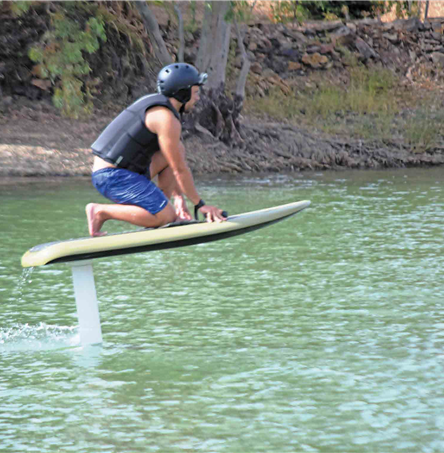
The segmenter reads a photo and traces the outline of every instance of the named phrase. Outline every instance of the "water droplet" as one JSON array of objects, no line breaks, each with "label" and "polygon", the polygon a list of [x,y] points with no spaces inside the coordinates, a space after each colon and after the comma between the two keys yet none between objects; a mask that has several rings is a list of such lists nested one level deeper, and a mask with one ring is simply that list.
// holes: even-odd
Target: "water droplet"
[{"label": "water droplet", "polygon": [[24,289],[26,285],[32,282],[31,278],[34,268],[35,267],[30,267],[28,268],[24,268],[21,275],[17,286],[16,291],[18,294],[17,300],[18,302],[19,303],[23,301],[23,297]]}]

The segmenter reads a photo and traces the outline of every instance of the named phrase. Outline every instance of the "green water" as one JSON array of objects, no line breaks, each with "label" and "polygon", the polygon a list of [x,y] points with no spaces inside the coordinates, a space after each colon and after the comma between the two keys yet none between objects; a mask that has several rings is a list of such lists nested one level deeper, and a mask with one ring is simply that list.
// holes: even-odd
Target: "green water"
[{"label": "green water", "polygon": [[[22,273],[19,257],[29,248],[39,243],[87,235],[84,204],[99,199],[87,180],[24,181],[1,184],[0,239],[2,247],[0,262],[0,452],[230,452],[444,452],[444,168],[377,172],[312,173],[198,180],[203,198],[227,209],[232,214],[304,199],[312,200],[311,207],[289,220],[251,234],[214,243],[180,249],[96,260],[94,266],[104,341],[102,346],[80,348],[70,268],[62,263]],[[125,231],[123,224],[109,223],[108,232]]]}]

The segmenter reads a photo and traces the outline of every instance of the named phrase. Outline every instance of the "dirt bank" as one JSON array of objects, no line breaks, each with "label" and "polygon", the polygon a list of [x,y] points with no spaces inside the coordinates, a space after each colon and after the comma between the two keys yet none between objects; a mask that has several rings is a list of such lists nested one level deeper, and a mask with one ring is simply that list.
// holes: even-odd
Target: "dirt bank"
[{"label": "dirt bank", "polygon": [[[357,168],[368,169],[444,165],[444,147],[435,147],[426,152],[414,153],[402,143],[345,139],[302,129],[293,125],[244,117],[243,124],[245,146],[243,150],[233,149],[205,135],[187,137],[185,141],[190,166],[195,173],[215,173],[268,172]],[[82,176],[90,174],[92,157],[89,146],[112,118],[112,113],[85,121],[73,121],[61,117],[51,105],[42,106],[37,110],[23,105],[19,110],[11,111],[9,116],[0,118],[0,176]]]},{"label": "dirt bank", "polygon": [[[190,166],[195,173],[215,173],[268,172],[359,168],[368,169],[444,165],[444,146],[440,118],[444,116],[442,105],[444,52],[444,18],[424,23],[413,19],[385,24],[374,20],[319,22],[290,27],[260,23],[249,25],[244,39],[252,65],[247,90],[248,100],[274,102],[280,111],[284,111],[281,101],[305,92],[298,102],[286,110],[282,121],[244,108],[241,132],[243,143],[234,149],[216,140],[206,129],[185,138]],[[50,90],[36,83],[28,62],[18,61],[14,52],[7,64],[0,63],[0,75],[14,74],[19,82],[12,86],[12,77],[2,77],[8,82],[0,93],[0,176],[89,176],[92,160],[90,145],[118,111],[110,102],[119,102],[122,108],[149,90],[134,73],[118,72],[120,58],[115,57],[117,85],[102,81],[107,88],[95,107],[95,116],[83,121],[64,118],[52,105]],[[351,88],[351,72],[360,68],[387,69],[396,75],[396,85],[386,92],[387,96],[395,90],[401,91],[393,102],[402,105],[391,116],[382,114],[386,104],[377,97],[378,90],[388,89],[384,84],[375,85],[374,101],[381,103],[380,112],[373,115],[379,123],[372,120],[372,111],[360,113],[360,120],[352,109],[342,106],[329,115],[329,121],[343,125],[342,131],[328,132],[317,119],[309,121],[305,111],[315,97],[333,86],[340,87],[340,97]],[[426,144],[412,145],[403,137],[408,118],[415,128],[414,132],[421,137],[423,125],[430,128],[431,117],[435,130],[427,131],[432,137]],[[194,61],[199,35],[188,32],[187,37],[187,54],[190,61]],[[239,49],[235,46],[229,62],[230,71],[235,74],[240,65]],[[366,137],[352,128],[363,119],[368,120]],[[16,39],[17,49],[28,46],[34,35],[25,32],[24,42]],[[164,35],[173,51],[174,30]],[[390,122],[386,133],[376,133],[375,127]],[[326,98],[321,108],[325,108],[331,99]],[[228,87],[237,79],[234,75],[228,82]],[[142,80],[156,80],[153,76]],[[23,33],[32,27],[23,27]],[[432,101],[420,101],[423,97]]]}]

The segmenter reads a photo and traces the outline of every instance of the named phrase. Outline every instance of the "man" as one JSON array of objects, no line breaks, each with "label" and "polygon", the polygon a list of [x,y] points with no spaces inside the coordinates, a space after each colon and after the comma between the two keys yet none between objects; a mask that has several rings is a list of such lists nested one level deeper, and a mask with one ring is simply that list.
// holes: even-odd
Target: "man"
[{"label": "man", "polygon": [[[98,191],[116,204],[102,204],[90,203],[86,207],[89,232],[91,236],[102,236],[106,234],[100,231],[104,222],[110,219],[124,221],[143,227],[158,227],[180,219],[192,219],[184,199],[184,195],[194,204],[196,209],[206,216],[208,222],[220,222],[226,220],[219,208],[205,204],[196,190],[191,172],[186,162],[184,145],[181,140],[181,123],[179,113],[189,112],[199,99],[199,87],[205,83],[208,74],[201,74],[193,66],[182,63],[176,63],[167,66],[160,71],[157,82],[158,93],[142,97],[115,118],[92,145],[94,160],[92,179],[93,184]],[[169,200],[173,195],[175,199],[175,208],[170,204]],[[150,180],[158,176],[158,187]]]}]

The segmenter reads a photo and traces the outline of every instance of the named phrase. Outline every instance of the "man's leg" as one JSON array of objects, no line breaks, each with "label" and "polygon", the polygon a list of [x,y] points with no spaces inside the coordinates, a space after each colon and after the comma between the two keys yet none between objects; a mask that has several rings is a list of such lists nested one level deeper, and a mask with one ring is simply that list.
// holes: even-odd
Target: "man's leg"
[{"label": "man's leg", "polygon": [[180,192],[178,189],[177,183],[172,170],[165,158],[161,151],[154,153],[150,167],[150,173],[151,179],[158,175],[158,186],[169,200],[174,195],[174,207],[177,219],[187,220],[191,220],[192,216],[189,212],[186,202],[183,196],[177,196]]},{"label": "man's leg", "polygon": [[174,208],[168,203],[165,208],[156,214],[152,214],[143,208],[133,205],[109,204],[101,204],[91,203],[86,206],[86,213],[88,221],[89,232],[91,236],[102,236],[107,233],[100,233],[100,229],[105,221],[112,220],[124,221],[142,227],[158,227],[176,221],[176,214]]},{"label": "man's leg", "polygon": [[163,192],[144,176],[124,170],[110,168],[101,173],[97,172],[93,173],[93,183],[97,190],[105,197],[117,202],[117,204],[101,204],[91,203],[86,206],[86,211],[88,222],[88,228],[91,236],[101,236],[100,230],[104,222],[108,220],[115,220],[124,221],[141,227],[158,227],[176,220],[175,210],[170,203]]},{"label": "man's leg", "polygon": [[167,198],[170,199],[176,191],[177,184],[172,170],[169,166],[163,154],[159,151],[153,155],[150,167],[150,173],[151,179],[158,175],[158,186],[164,193]]}]

